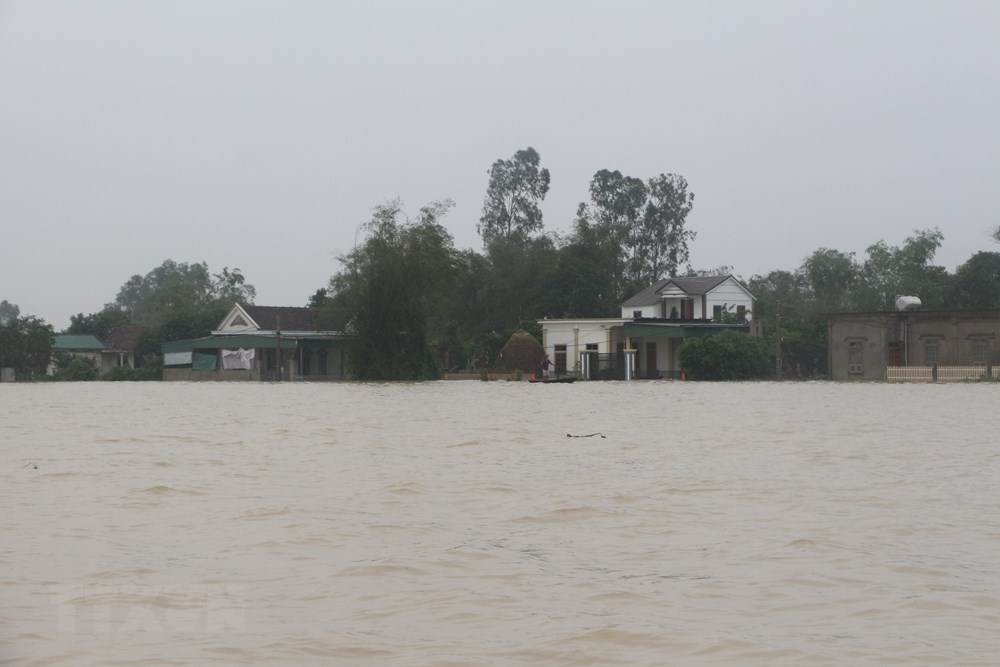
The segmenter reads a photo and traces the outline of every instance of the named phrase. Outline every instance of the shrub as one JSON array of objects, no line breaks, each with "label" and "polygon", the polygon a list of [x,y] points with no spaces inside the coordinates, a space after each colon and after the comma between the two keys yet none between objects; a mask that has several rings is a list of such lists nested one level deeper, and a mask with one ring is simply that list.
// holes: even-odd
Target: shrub
[{"label": "shrub", "polygon": [[731,331],[727,331],[714,335],[686,339],[679,349],[681,369],[689,380],[738,380],[761,379],[770,375],[769,351],[766,342],[760,338]]}]

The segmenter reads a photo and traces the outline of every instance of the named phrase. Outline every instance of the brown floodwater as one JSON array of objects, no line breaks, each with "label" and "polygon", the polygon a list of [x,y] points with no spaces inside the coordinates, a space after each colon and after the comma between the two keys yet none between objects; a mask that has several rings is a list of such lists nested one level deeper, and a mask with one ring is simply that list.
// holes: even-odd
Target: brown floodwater
[{"label": "brown floodwater", "polygon": [[997,665],[1000,649],[1000,385],[637,382],[558,385],[475,381],[414,384],[251,384],[115,383],[0,385],[0,665],[782,665]]}]

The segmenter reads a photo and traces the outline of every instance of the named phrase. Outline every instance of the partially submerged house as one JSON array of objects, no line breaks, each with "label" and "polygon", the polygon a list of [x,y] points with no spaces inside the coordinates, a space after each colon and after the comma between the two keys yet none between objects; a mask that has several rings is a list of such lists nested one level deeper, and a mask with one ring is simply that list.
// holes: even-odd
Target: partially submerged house
[{"label": "partially submerged house", "polygon": [[928,380],[937,379],[973,379],[987,374],[997,376],[1000,369],[1000,310],[926,310],[899,308],[895,311],[832,314],[828,316],[828,366],[831,379],[841,381]]},{"label": "partially submerged house", "polygon": [[[54,355],[78,357],[92,362],[96,370],[103,375],[118,367],[135,368],[135,351],[139,328],[133,325],[121,325],[112,330],[104,342],[92,334],[60,334],[55,336],[52,348]],[[47,368],[47,373],[52,376],[57,368],[53,360]]]},{"label": "partially submerged house", "polygon": [[346,350],[354,336],[350,329],[346,311],[299,307],[275,307],[235,304],[209,337],[169,342],[162,345],[164,360],[163,380],[314,381],[347,379]]},{"label": "partially submerged house", "polygon": [[755,298],[741,282],[730,274],[704,277],[662,279],[624,302],[620,318],[595,318],[540,320],[543,331],[543,348],[555,364],[557,376],[576,371],[583,379],[680,378],[679,347],[687,337],[711,335],[728,330],[755,334],[754,310]]}]

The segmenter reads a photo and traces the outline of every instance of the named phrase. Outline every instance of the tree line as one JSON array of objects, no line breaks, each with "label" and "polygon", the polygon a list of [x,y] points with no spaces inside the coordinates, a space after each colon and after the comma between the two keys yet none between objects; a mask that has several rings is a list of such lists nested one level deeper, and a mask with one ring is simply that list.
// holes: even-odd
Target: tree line
[{"label": "tree line", "polygon": [[[568,234],[546,233],[541,208],[552,180],[537,151],[529,147],[492,164],[477,230],[482,241],[482,250],[458,249],[443,223],[454,205],[450,199],[428,203],[411,216],[399,199],[375,205],[359,245],[338,258],[340,267],[326,286],[314,291],[305,306],[347,309],[358,337],[349,360],[357,379],[414,379],[436,377],[444,370],[488,368],[513,331],[524,329],[541,339],[539,318],[615,317],[625,299],[662,277],[733,272],[728,266],[701,272],[688,265],[689,247],[697,235],[686,225],[695,197],[683,176],[670,173],[641,178],[606,169],[595,172]],[[977,252],[952,275],[932,261],[944,237],[938,229],[916,230],[898,247],[877,240],[861,256],[823,247],[811,253],[797,269],[779,269],[743,280],[757,300],[757,319],[764,324],[764,342],[774,350],[776,318],[780,312],[782,356],[787,376],[820,377],[826,374],[826,313],[891,309],[897,294],[919,295],[926,308],[1000,308],[1000,252]],[[88,333],[103,340],[119,323],[140,325],[138,357],[146,367],[158,367],[161,342],[208,335],[235,302],[252,304],[257,292],[238,268],[212,273],[206,263],[179,263],[169,259],[145,274],[131,276],[100,312],[74,315],[65,333]],[[21,317],[15,304],[0,304],[0,366],[15,367],[21,377],[42,374],[51,354],[52,327],[33,317]]]}]

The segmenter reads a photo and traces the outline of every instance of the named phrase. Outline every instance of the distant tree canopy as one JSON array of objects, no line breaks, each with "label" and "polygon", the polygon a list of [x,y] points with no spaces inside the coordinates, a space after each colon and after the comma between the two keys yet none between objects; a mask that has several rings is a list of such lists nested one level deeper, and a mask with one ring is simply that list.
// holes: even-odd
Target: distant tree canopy
[{"label": "distant tree canopy", "polygon": [[20,314],[20,308],[15,304],[10,303],[6,300],[2,300],[0,303],[0,325],[6,324],[10,321],[17,318]]},{"label": "distant tree canopy", "polygon": [[608,250],[596,272],[608,281],[600,291],[612,295],[610,300],[619,303],[629,295],[665,276],[676,275],[679,268],[688,259],[690,242],[696,234],[686,228],[686,219],[693,207],[694,193],[689,193],[686,180],[677,174],[662,174],[646,181],[604,169],[596,172],[590,183],[591,202],[579,205],[573,241],[582,246],[596,243]]},{"label": "distant tree canopy", "polygon": [[0,303],[0,368],[13,368],[18,379],[30,379],[44,375],[51,356],[54,339],[54,331],[52,326],[33,316],[19,317],[20,309],[15,305],[4,301]]},{"label": "distant tree canopy", "polygon": [[1000,308],[1000,252],[980,252],[975,254],[957,269],[952,281],[948,296],[948,302],[952,307],[971,308]]},{"label": "distant tree canopy", "polygon": [[127,314],[133,323],[152,326],[162,325],[179,314],[196,314],[208,311],[221,315],[236,302],[252,304],[257,290],[247,282],[238,267],[230,271],[227,266],[218,274],[211,274],[206,263],[178,263],[169,259],[143,276],[133,275],[120,289],[114,304]]},{"label": "distant tree canopy", "polygon": [[128,313],[113,304],[108,304],[102,311],[86,315],[79,313],[70,317],[70,326],[63,332],[67,334],[92,334],[104,341],[113,329],[120,325],[130,323],[131,319]]}]

